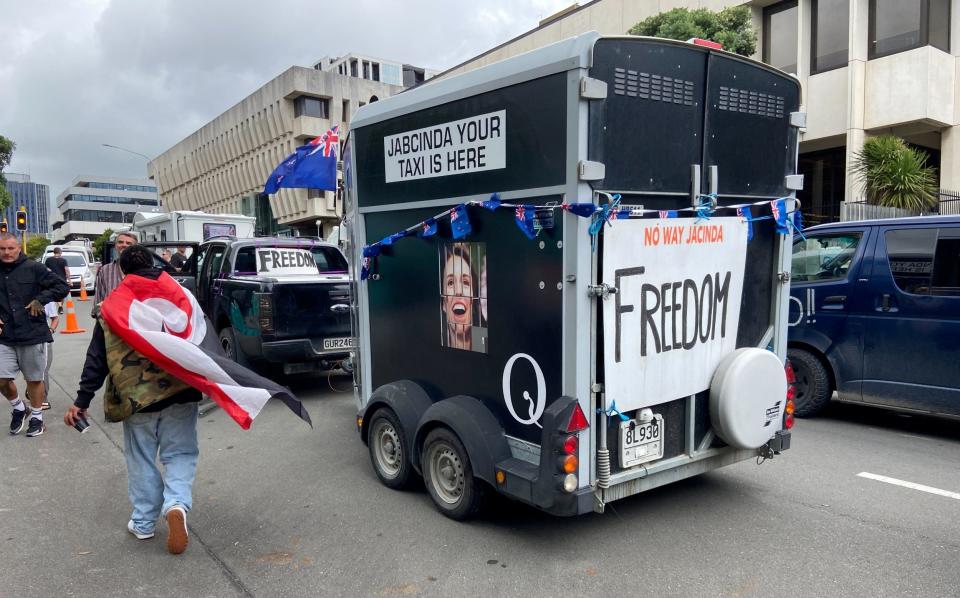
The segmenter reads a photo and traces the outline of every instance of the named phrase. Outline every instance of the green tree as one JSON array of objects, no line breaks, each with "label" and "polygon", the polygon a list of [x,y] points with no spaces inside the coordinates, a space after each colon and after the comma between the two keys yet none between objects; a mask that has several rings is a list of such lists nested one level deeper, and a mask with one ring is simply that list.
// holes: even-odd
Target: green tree
[{"label": "green tree", "polygon": [[865,192],[867,201],[877,205],[917,211],[928,210],[935,206],[938,198],[937,175],[933,168],[926,165],[926,154],[908,146],[901,138],[891,135],[883,135],[866,140],[862,150],[856,153],[851,168]]},{"label": "green tree", "polygon": [[634,25],[627,33],[632,35],[651,36],[679,40],[685,40],[696,37],[720,43],[725,50],[744,56],[752,56],[756,50],[756,34],[752,27],[750,9],[746,6],[727,7],[716,13],[704,8],[692,10],[685,8],[677,8],[654,15]]},{"label": "green tree", "polygon": [[104,247],[107,242],[109,242],[110,238],[113,233],[113,229],[107,228],[93,243],[93,249],[94,255],[98,260],[103,261],[104,257]]},{"label": "green tree", "polygon": [[27,257],[37,260],[42,256],[45,249],[49,244],[50,242],[47,238],[40,236],[31,236],[27,242]]},{"label": "green tree", "polygon": [[4,171],[11,161],[13,152],[17,145],[11,140],[0,134],[0,211],[5,210],[10,204],[12,197],[6,187],[6,179],[4,175]]}]

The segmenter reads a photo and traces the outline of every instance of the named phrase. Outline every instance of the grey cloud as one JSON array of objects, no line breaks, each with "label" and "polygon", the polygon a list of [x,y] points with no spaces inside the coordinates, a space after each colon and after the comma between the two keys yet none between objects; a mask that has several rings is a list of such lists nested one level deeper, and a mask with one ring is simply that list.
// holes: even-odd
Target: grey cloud
[{"label": "grey cloud", "polygon": [[76,175],[85,173],[136,177],[145,175],[144,159],[100,146],[108,142],[155,157],[293,64],[308,66],[321,57],[354,52],[440,69],[447,68],[535,26],[539,18],[570,3],[566,0],[491,0],[483,3],[433,0],[358,0],[339,2],[312,0],[275,0],[269,3],[233,0],[90,0],[38,1],[0,0],[0,57],[0,132],[19,143],[10,172],[30,172],[35,181],[49,184],[54,196]]}]

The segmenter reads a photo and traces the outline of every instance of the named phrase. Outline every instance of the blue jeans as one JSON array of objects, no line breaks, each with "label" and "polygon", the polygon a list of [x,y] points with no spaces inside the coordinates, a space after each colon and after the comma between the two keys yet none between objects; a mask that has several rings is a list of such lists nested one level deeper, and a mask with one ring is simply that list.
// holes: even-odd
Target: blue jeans
[{"label": "blue jeans", "polygon": [[[146,533],[154,531],[157,519],[175,505],[181,505],[188,513],[192,505],[192,490],[199,451],[197,433],[198,403],[174,404],[158,412],[146,413],[136,413],[123,421],[125,455],[128,473],[128,495],[133,508],[131,519],[137,532]],[[165,470],[162,475],[157,463],[158,457]]]}]

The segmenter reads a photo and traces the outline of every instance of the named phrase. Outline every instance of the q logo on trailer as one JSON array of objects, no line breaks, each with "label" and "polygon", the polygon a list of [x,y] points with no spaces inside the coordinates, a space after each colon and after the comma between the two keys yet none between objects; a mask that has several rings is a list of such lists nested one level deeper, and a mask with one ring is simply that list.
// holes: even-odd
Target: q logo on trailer
[{"label": "q logo on trailer", "polygon": [[[506,407],[513,418],[520,423],[526,425],[532,424],[542,428],[538,422],[543,413],[545,406],[546,392],[544,375],[539,365],[530,355],[523,353],[516,353],[505,363],[502,379],[502,389]],[[517,412],[510,391],[513,366],[517,360],[521,358],[527,360],[533,368],[537,384],[536,399],[532,399],[528,391],[523,390],[523,398],[527,401],[528,413],[527,417],[521,417]]]}]

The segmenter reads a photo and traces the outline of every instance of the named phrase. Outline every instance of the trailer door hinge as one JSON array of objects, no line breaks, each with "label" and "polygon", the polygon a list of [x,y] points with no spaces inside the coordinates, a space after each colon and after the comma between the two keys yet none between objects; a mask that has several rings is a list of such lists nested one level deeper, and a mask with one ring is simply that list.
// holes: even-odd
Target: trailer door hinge
[{"label": "trailer door hinge", "polygon": [[617,288],[604,283],[605,284],[593,285],[588,285],[588,294],[593,297],[599,297],[604,299],[619,292]]},{"label": "trailer door hinge", "polygon": [[789,122],[792,127],[799,128],[806,128],[807,124],[807,113],[798,111],[796,112],[791,112],[789,116]]},{"label": "trailer door hinge", "polygon": [[793,175],[787,175],[785,178],[785,187],[789,190],[794,190],[796,191],[803,190],[804,184],[804,174],[795,174]]},{"label": "trailer door hinge", "polygon": [[785,284],[789,283],[790,279],[790,272],[786,271],[783,271],[778,273],[778,279],[780,283]]},{"label": "trailer door hinge", "polygon": [[607,98],[607,83],[601,80],[585,76],[580,79],[580,98],[588,100],[601,100]]},{"label": "trailer door hinge", "polygon": [[601,180],[605,178],[605,165],[600,162],[581,160],[578,165],[578,175],[579,179],[584,181]]}]

